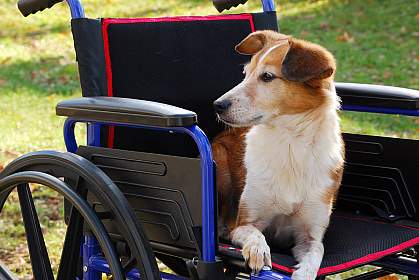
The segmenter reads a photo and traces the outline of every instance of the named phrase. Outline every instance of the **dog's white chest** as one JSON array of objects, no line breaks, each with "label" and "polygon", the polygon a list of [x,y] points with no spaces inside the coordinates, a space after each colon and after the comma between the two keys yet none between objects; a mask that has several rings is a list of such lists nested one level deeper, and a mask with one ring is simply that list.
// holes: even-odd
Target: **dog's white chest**
[{"label": "dog's white chest", "polygon": [[330,171],[334,161],[333,144],[329,137],[322,143],[323,139],[314,142],[312,137],[299,136],[276,129],[272,129],[262,126],[256,126],[249,131],[246,141],[246,147],[245,162],[247,170],[246,188],[251,188],[252,197],[262,197],[267,204],[271,204],[275,208],[282,214],[290,214],[296,211],[299,206],[306,201],[317,196],[326,188],[331,186],[333,182],[330,176]]}]

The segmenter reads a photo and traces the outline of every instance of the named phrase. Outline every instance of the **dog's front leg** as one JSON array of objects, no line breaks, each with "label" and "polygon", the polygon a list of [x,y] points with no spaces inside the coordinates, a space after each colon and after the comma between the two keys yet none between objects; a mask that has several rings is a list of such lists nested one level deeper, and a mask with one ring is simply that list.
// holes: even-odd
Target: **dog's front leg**
[{"label": "dog's front leg", "polygon": [[[296,269],[292,275],[292,280],[315,280],[324,254],[324,250],[323,243],[317,240],[313,240],[301,245],[303,246],[299,249],[303,249],[307,250],[305,254],[302,257],[300,262],[296,265]],[[295,245],[298,246],[300,245]]]},{"label": "dog's front leg", "polygon": [[323,205],[308,204],[307,208],[303,207],[298,215],[297,230],[295,233],[295,239],[296,243],[294,248],[292,250],[295,258],[298,262],[296,269],[292,275],[292,280],[312,280],[316,279],[318,270],[319,270],[324,254],[323,237],[329,223],[330,213],[330,207]]},{"label": "dog's front leg", "polygon": [[232,233],[232,242],[236,245],[242,247],[242,253],[245,260],[248,266],[249,266],[253,273],[258,273],[265,266],[272,267],[270,249],[268,245],[262,232],[252,225],[248,224],[249,225],[240,226],[235,229]]},{"label": "dog's front leg", "polygon": [[257,211],[257,208],[245,207],[245,205],[252,205],[245,201],[247,200],[243,195],[240,202],[237,226],[231,233],[231,239],[234,245],[241,247],[243,256],[247,264],[254,273],[258,273],[265,266],[272,267],[270,249],[262,232],[269,224],[272,219],[272,217],[264,211]]}]

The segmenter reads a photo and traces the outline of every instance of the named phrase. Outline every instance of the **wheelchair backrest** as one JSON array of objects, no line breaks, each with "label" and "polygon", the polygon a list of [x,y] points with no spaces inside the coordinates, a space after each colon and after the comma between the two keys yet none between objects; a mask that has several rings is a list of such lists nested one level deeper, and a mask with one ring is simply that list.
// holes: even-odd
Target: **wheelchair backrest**
[{"label": "wheelchair backrest", "polygon": [[[72,25],[83,96],[110,96],[149,100],[165,103],[191,110],[197,113],[199,127],[211,138],[224,128],[217,122],[212,106],[212,102],[243,79],[243,65],[249,58],[235,52],[234,47],[252,31],[264,29],[277,29],[277,21],[274,11],[257,14],[223,15],[202,17],[175,17],[152,19],[73,19]],[[198,256],[201,250],[202,205],[201,176],[200,161],[195,143],[188,136],[122,127],[102,127],[101,136],[102,147],[80,147],[77,153],[93,162],[109,176],[125,194],[138,217],[142,221],[148,237],[157,251],[187,256]],[[100,205],[93,196],[89,194],[88,199],[98,212],[106,212],[106,205]],[[114,227],[111,220],[105,220],[104,224],[112,235],[118,240],[118,229]]]},{"label": "wheelchair backrest", "polygon": [[[212,102],[243,79],[242,68],[249,58],[235,52],[234,47],[252,31],[264,29],[277,29],[277,25],[275,11],[256,14],[251,14],[187,17],[175,17],[140,19],[103,19],[99,21],[84,19],[76,19],[72,21],[72,26],[79,65],[83,95],[88,96],[101,95],[142,99],[166,103],[194,111],[198,114],[198,124],[211,139],[223,127],[218,124],[212,107]],[[144,133],[140,130],[118,127],[103,133],[103,145],[115,148],[194,157],[198,154],[194,144],[189,137],[181,135],[170,135],[158,132]]]}]

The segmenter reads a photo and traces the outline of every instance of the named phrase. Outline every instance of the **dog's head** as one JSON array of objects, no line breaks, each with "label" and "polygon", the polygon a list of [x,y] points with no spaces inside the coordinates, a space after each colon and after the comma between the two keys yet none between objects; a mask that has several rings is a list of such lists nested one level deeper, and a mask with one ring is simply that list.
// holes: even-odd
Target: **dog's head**
[{"label": "dog's head", "polygon": [[236,46],[236,52],[247,55],[253,55],[252,59],[244,68],[245,77],[242,82],[214,102],[214,107],[220,119],[231,126],[248,126],[268,122],[276,117],[281,115],[302,113],[320,106],[327,100],[328,89],[332,86],[334,73],[336,68],[335,61],[331,53],[321,46],[305,41],[294,39],[289,36],[271,31],[257,31],[248,36]]}]

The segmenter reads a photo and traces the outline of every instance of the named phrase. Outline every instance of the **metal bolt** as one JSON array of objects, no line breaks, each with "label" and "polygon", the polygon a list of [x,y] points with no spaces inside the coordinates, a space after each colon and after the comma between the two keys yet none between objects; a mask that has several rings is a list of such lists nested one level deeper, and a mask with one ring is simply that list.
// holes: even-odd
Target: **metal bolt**
[{"label": "metal bolt", "polygon": [[85,274],[88,270],[88,268],[85,264],[83,267],[83,271]]}]

